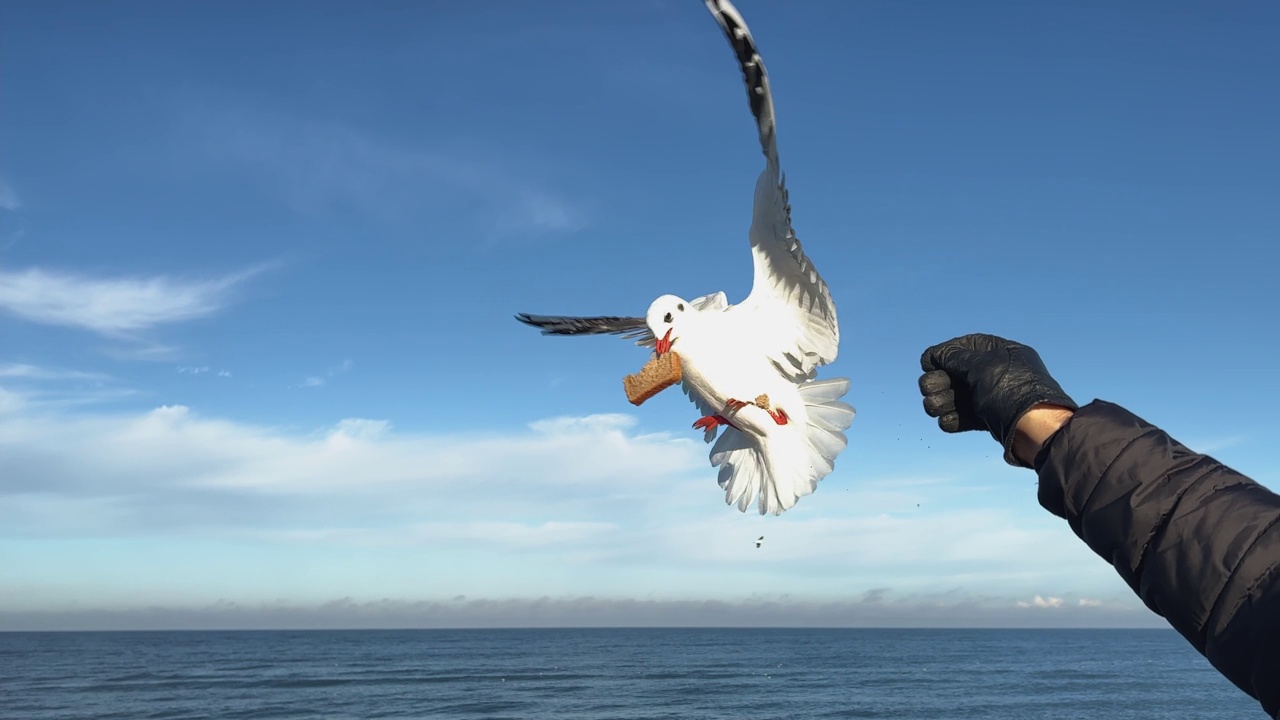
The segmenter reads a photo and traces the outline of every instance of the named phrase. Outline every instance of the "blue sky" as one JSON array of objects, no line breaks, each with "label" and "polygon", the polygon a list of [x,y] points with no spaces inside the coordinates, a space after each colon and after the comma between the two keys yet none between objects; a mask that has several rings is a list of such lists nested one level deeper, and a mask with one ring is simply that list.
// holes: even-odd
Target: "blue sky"
[{"label": "blue sky", "polygon": [[8,3],[0,35],[0,615],[0,627],[132,626],[278,623],[329,608],[339,624],[532,623],[549,616],[637,622],[637,601],[675,623],[714,600],[720,621],[914,624],[1152,624],[1111,569],[1036,503],[1033,475],[1006,466],[988,435],[944,436],[920,409],[918,356],[927,345],[967,332],[993,332],[1033,344],[1076,400],[1112,399],[1277,489],[1274,463],[1277,240],[1280,236],[1279,8],[1267,3],[1036,4],[740,2],[771,73],[795,225],[841,310],[842,354],[824,375],[852,377],[850,444],[818,491],[778,519],[741,514],[724,504],[686,398],[672,390],[634,409],[620,383],[647,355],[618,338],[546,338],[512,320],[512,313],[639,314],[661,293],[746,295],[752,274],[745,236],[760,158],[737,65],[701,2],[579,2],[543,3]]}]

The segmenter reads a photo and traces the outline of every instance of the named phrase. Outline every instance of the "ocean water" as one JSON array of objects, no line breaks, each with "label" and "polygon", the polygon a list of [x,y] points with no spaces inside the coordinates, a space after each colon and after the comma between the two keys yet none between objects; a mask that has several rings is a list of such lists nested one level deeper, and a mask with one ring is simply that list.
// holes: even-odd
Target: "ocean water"
[{"label": "ocean water", "polygon": [[0,717],[17,719],[146,718],[511,718],[515,719],[750,718],[1088,719],[1234,720],[1266,717],[1257,704],[1221,677],[1173,631],[1157,630],[952,630],[549,629],[545,630],[480,630],[50,633],[0,633]]}]

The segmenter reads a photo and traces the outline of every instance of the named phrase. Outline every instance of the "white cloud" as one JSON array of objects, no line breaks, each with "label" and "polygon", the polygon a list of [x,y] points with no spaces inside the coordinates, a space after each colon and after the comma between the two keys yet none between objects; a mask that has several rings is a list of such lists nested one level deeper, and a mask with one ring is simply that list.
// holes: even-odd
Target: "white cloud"
[{"label": "white cloud", "polygon": [[[1018,601],[1017,606],[1023,608],[1035,607],[1038,608],[1058,608],[1063,606],[1064,602],[1062,598],[1057,597],[1036,595],[1031,602],[1023,601]],[[1085,605],[1082,601],[1081,605]]]},{"label": "white cloud", "polygon": [[335,428],[337,433],[353,438],[364,439],[374,439],[386,436],[392,426],[388,421],[357,418],[351,418],[340,421]]},{"label": "white cloud", "polygon": [[36,268],[0,273],[0,309],[32,322],[80,328],[111,337],[123,336],[160,325],[203,318],[213,315],[230,303],[235,288],[265,268],[260,267],[207,280],[181,280],[165,276],[97,278],[69,272]]},{"label": "white cloud", "polygon": [[304,379],[301,385],[303,387],[318,387],[325,384],[325,380],[317,376],[311,376]]},{"label": "white cloud", "polygon": [[1102,605],[1102,601],[1097,599],[1084,598],[1080,598],[1077,604],[1081,607],[1098,607]]},{"label": "white cloud", "polygon": [[[421,542],[429,538],[419,523],[446,507],[450,522],[489,523],[603,522],[619,526],[606,543],[600,537],[580,549],[630,562],[664,561],[679,565],[802,567],[817,564],[876,576],[946,565],[950,577],[1031,579],[1103,566],[1051,519],[1029,524],[1001,511],[956,510],[933,514],[884,512],[887,502],[871,480],[842,493],[838,478],[780,519],[743,515],[725,506],[703,444],[694,438],[637,432],[635,417],[615,414],[545,419],[505,432],[401,433],[385,420],[352,418],[306,434],[206,417],[183,406],[165,406],[145,413],[15,417],[0,423],[0,466],[7,467],[11,490],[26,485],[58,498],[122,498],[133,517],[118,528],[121,532],[177,521],[173,503],[200,517],[198,522],[238,530],[254,530],[263,516],[239,513],[240,502],[253,502],[290,528],[317,532],[292,538],[351,537],[363,527],[384,541]],[[40,527],[52,518],[21,513],[22,503],[12,500],[8,526]],[[310,516],[316,502],[347,508],[352,516],[319,521]],[[750,543],[761,531],[769,536],[763,550]]]},{"label": "white cloud", "polygon": [[[6,469],[0,495],[6,513],[0,536],[91,543],[107,538],[145,540],[148,547],[179,543],[227,542],[247,574],[258,553],[329,559],[332,572],[297,590],[246,579],[246,593],[305,593],[291,597],[310,600],[350,582],[342,592],[423,598],[435,593],[512,594],[525,598],[563,591],[642,597],[654,591],[717,598],[787,593],[814,603],[888,586],[925,604],[929,592],[953,593],[930,600],[928,617],[972,603],[1009,608],[1031,588],[1069,587],[1095,598],[1124,584],[1055,518],[987,509],[920,512],[910,492],[925,491],[941,503],[949,481],[924,478],[849,480],[835,475],[793,511],[776,518],[739,513],[725,504],[700,438],[641,431],[636,417],[622,414],[546,418],[516,427],[450,432],[403,432],[385,419],[349,418],[311,430],[258,425],[202,415],[185,406],[170,405],[143,412],[51,412],[28,405],[29,395],[0,392],[0,467]],[[368,553],[354,568],[406,558],[363,580],[353,579],[351,553]],[[1059,595],[1041,595],[1024,606],[1064,608]],[[1067,611],[1090,612],[1073,600]]]},{"label": "white cloud", "polygon": [[[417,502],[444,502],[483,507],[504,497],[527,499],[552,490],[586,490],[581,496],[632,497],[635,486],[661,481],[706,463],[696,442],[659,435],[636,435],[629,432],[635,420],[614,415],[534,422],[527,429],[498,434],[478,432],[436,435],[396,433],[385,420],[347,419],[310,433],[292,434],[278,429],[204,417],[179,404],[142,413],[35,416],[0,420],[0,465],[12,470],[10,488],[28,482],[54,494],[85,492],[84,478],[94,478],[92,493],[113,496],[147,489],[260,495],[264,493],[303,496],[399,494],[406,491]],[[666,460],[657,472],[645,460],[659,453]],[[219,519],[233,525],[240,522],[234,515]],[[62,451],[73,439],[78,452]]]},{"label": "white cloud", "polygon": [[218,370],[217,377],[231,377],[232,373],[226,369]]},{"label": "white cloud", "polygon": [[197,375],[210,372],[210,366],[190,367],[183,366],[178,368],[177,372],[181,374],[186,374]]}]

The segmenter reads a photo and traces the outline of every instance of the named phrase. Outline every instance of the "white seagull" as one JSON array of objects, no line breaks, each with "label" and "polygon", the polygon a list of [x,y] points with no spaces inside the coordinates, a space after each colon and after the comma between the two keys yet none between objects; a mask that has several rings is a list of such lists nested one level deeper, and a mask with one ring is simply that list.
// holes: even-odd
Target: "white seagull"
[{"label": "white seagull", "polygon": [[730,42],[741,66],[766,163],[757,181],[749,240],[754,262],[754,279],[751,292],[740,304],[730,305],[723,291],[688,300],[667,293],[653,301],[644,318],[619,316],[572,317],[517,314],[517,319],[550,335],[616,334],[653,348],[658,355],[675,350],[681,359],[681,387],[703,415],[692,427],[704,430],[705,442],[713,442],[720,427],[725,429],[710,451],[711,466],[720,468],[718,479],[727,503],[745,512],[756,498],[759,514],[779,515],[816,490],[818,483],[833,470],[835,458],[848,446],[844,432],[854,420],[855,408],[840,400],[851,386],[847,378],[816,380],[816,369],[837,359],[839,337],[837,313],[827,285],[807,257],[791,225],[789,202],[776,144],[774,109],[765,66],[742,16],[728,0],[704,0]]}]

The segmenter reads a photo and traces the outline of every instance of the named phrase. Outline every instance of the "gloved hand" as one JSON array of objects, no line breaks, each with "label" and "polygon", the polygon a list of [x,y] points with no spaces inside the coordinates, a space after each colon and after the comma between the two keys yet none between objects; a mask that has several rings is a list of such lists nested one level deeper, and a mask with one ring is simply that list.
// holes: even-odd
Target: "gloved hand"
[{"label": "gloved hand", "polygon": [[1025,413],[1036,405],[1045,404],[1077,410],[1079,406],[1067,395],[1049,373],[1036,351],[1027,346],[991,335],[973,334],[953,339],[926,349],[921,358],[922,373],[919,383],[926,415],[937,418],[941,430],[950,433],[987,429],[1004,450],[1004,460],[1012,465],[1026,467],[1031,465],[1016,458],[1012,451],[1016,426]]}]

